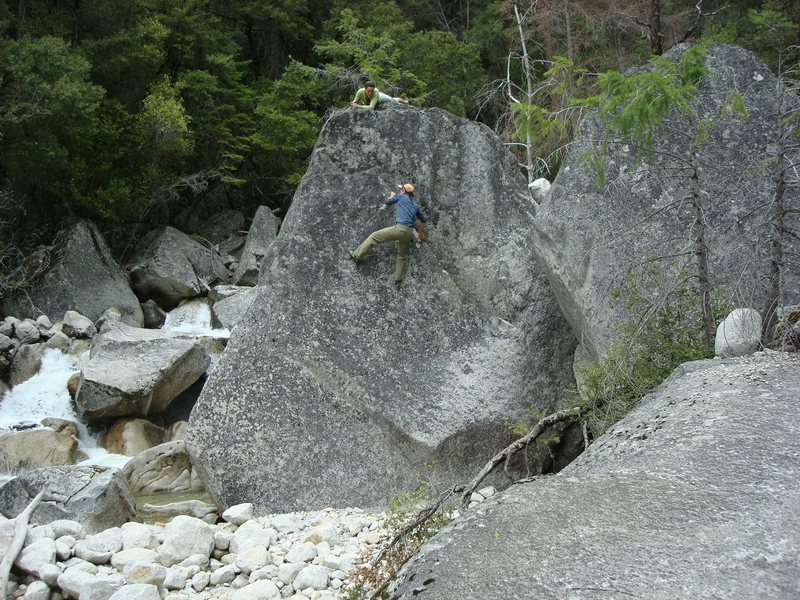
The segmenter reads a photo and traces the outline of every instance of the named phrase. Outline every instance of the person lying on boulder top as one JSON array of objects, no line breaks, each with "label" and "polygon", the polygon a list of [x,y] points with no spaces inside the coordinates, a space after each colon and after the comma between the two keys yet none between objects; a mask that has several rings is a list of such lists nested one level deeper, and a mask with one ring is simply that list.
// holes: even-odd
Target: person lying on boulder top
[{"label": "person lying on boulder top", "polygon": [[396,222],[394,226],[375,231],[364,240],[355,251],[350,251],[350,257],[358,264],[374,245],[397,240],[399,244],[394,275],[395,284],[399,286],[405,275],[407,257],[413,237],[414,227],[417,218],[421,222],[418,231],[419,239],[425,241],[425,224],[429,218],[413,198],[414,186],[409,183],[397,185],[401,191],[399,195],[393,191],[381,207],[383,211],[388,206],[397,203]]},{"label": "person lying on boulder top", "polygon": [[408,101],[400,97],[394,97],[384,93],[376,90],[378,94],[380,102],[394,102],[399,103],[405,105],[411,105]]},{"label": "person lying on boulder top", "polygon": [[381,102],[381,95],[375,86],[375,83],[371,81],[367,81],[364,87],[358,90],[353,101],[349,105],[355,109],[365,109],[370,110],[375,109],[377,105]]}]

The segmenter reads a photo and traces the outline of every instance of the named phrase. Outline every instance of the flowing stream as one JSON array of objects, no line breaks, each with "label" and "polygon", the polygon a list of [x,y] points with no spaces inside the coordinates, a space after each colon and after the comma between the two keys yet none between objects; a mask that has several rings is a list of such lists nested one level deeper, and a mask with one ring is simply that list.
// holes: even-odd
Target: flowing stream
[{"label": "flowing stream", "polygon": [[[79,433],[78,448],[89,458],[77,464],[94,464],[122,468],[131,457],[108,452],[97,443],[102,428],[89,427],[78,418],[67,388],[67,382],[89,359],[89,351],[77,356],[66,355],[55,349],[47,349],[43,355],[40,371],[28,380],[15,386],[0,398],[0,433],[14,430],[41,427],[40,422],[47,417],[63,419],[76,423]],[[162,329],[206,339],[205,345],[212,359],[209,371],[215,366],[223,349],[223,343],[231,333],[226,329],[212,328],[210,308],[204,300],[191,300],[184,303],[169,313]],[[15,474],[0,472],[0,485]]]}]

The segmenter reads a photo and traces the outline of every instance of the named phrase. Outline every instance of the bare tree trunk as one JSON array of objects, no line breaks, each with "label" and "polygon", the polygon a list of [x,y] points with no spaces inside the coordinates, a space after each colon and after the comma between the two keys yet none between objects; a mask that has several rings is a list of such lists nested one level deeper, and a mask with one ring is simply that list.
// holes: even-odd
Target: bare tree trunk
[{"label": "bare tree trunk", "polygon": [[570,0],[564,0],[563,4],[565,28],[566,40],[566,56],[570,62],[574,61],[574,56],[571,27],[570,8]]},{"label": "bare tree trunk", "polygon": [[[529,104],[533,104],[533,77],[522,24],[522,18],[519,12],[516,2],[513,6],[519,34],[522,51],[522,56],[523,76],[526,81],[526,97],[525,102]],[[526,162],[525,166],[527,175],[527,179],[529,184],[533,181],[534,165],[533,144],[532,133],[530,123],[530,117],[526,117]]]},{"label": "bare tree trunk", "polygon": [[777,163],[773,175],[773,187],[774,191],[771,242],[770,273],[763,313],[762,334],[761,338],[762,344],[766,346],[773,341],[776,327],[776,312],[781,299],[781,279],[783,263],[783,241],[785,234],[784,219],[785,215],[784,202],[784,196],[786,189],[786,174],[787,164],[784,141],[782,138],[778,144],[777,155]]},{"label": "bare tree trunk", "polygon": [[690,156],[690,162],[692,171],[690,189],[693,212],[693,219],[691,232],[693,243],[693,252],[697,273],[699,291],[702,310],[704,335],[708,343],[713,346],[716,330],[711,301],[711,288],[708,264],[708,250],[704,239],[705,227],[703,209],[701,200],[696,151],[692,149]]},{"label": "bare tree trunk", "polygon": [[649,30],[651,53],[659,57],[663,52],[663,34],[661,28],[661,8],[662,0],[651,0],[651,5],[649,17]]},{"label": "bare tree trunk", "polygon": [[27,533],[27,528],[30,517],[40,502],[45,490],[43,488],[37,495],[20,514],[16,517],[14,525],[14,533],[8,550],[0,562],[0,592],[4,596],[8,583],[10,571],[17,556],[23,548]]}]

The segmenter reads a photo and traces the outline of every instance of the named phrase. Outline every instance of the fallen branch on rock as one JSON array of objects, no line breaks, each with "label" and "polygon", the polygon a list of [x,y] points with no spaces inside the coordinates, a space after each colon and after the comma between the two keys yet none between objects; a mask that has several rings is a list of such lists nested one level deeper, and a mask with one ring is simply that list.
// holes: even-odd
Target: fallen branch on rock
[{"label": "fallen branch on rock", "polygon": [[9,549],[0,561],[0,590],[4,595],[9,579],[10,571],[17,556],[23,548],[27,533],[27,528],[31,515],[37,507],[43,496],[45,491],[43,488],[31,501],[28,505],[14,520],[14,531]]},{"label": "fallen branch on rock", "polygon": [[[380,564],[395,547],[400,542],[424,526],[440,509],[449,499],[463,490],[463,486],[457,485],[444,492],[432,503],[428,505],[418,512],[416,518],[402,527],[392,538],[388,543],[372,560],[369,565],[370,570],[376,571]],[[395,578],[396,572],[416,551],[415,547],[412,552],[405,552],[399,561],[396,557],[392,561],[389,576],[384,578],[382,583],[367,596],[367,600],[374,600],[380,596]]]},{"label": "fallen branch on rock", "polygon": [[[418,548],[401,548],[401,544],[421,531],[424,526],[437,515],[445,503],[457,494],[461,494],[462,506],[467,507],[474,492],[484,479],[503,462],[507,476],[510,459],[518,452],[525,449],[553,425],[581,416],[586,408],[582,406],[576,406],[547,415],[539,420],[529,432],[496,454],[481,470],[468,486],[455,485],[439,495],[437,499],[417,512],[414,519],[400,528],[388,543],[370,562],[368,566],[362,571],[360,579],[370,587],[375,586],[367,596],[357,596],[372,600],[381,597],[395,577],[400,568],[411,558]],[[588,431],[583,427],[584,444],[588,446]],[[416,546],[422,545],[421,539]]]},{"label": "fallen branch on rock", "polygon": [[462,506],[467,508],[473,493],[484,479],[502,462],[507,476],[510,459],[518,452],[532,443],[550,427],[560,422],[580,416],[583,407],[577,406],[572,408],[562,410],[544,417],[524,436],[520,438],[495,455],[483,468],[464,490],[462,497]]}]

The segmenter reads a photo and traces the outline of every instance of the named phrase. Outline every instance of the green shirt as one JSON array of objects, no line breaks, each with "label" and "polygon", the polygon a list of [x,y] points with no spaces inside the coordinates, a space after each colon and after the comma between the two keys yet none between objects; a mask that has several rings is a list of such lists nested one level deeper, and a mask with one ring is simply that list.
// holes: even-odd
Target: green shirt
[{"label": "green shirt", "polygon": [[368,102],[366,98],[365,88],[360,88],[357,92],[353,101],[354,103],[358,104],[364,108],[369,110],[375,108],[380,101],[379,94],[379,90],[376,88],[373,89],[372,99]]}]

